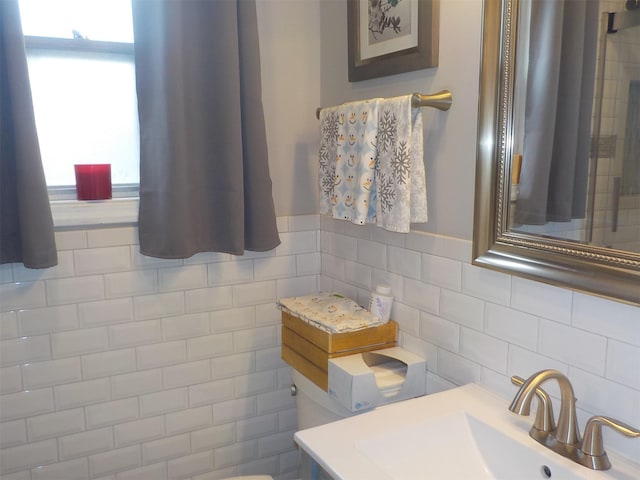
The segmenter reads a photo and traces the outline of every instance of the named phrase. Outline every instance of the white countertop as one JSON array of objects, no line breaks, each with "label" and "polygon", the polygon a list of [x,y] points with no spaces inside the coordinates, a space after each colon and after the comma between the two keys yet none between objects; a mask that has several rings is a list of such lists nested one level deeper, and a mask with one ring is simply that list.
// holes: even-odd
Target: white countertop
[{"label": "white countertop", "polygon": [[[572,462],[544,447],[528,436],[528,432],[533,422],[533,416],[525,417],[509,412],[507,401],[476,384],[470,384],[455,389],[388,405],[363,414],[321,426],[300,431],[295,434],[295,441],[307,453],[328,473],[337,480],[418,480],[398,471],[390,474],[383,469],[384,458],[364,454],[363,446],[382,439],[382,446],[386,439],[396,445],[407,442],[407,449],[418,451],[410,443],[424,443],[414,440],[416,429],[426,422],[436,422],[462,412],[470,414],[529,448],[535,449],[544,458],[569,469],[580,479],[591,480],[617,479],[622,480],[640,479],[640,464],[633,463],[608,451],[613,468],[606,471],[593,471]],[[465,451],[451,451],[442,456],[442,463],[459,461]],[[438,441],[431,437],[425,439],[425,444]],[[429,476],[430,467],[425,467],[425,479]],[[443,480],[442,471],[435,478]]]}]

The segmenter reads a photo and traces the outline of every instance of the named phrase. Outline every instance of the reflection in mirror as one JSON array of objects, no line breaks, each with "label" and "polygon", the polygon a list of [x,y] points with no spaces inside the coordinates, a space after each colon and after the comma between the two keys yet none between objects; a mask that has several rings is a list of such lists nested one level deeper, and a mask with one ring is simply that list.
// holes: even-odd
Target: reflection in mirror
[{"label": "reflection in mirror", "polygon": [[640,3],[621,0],[488,0],[484,2],[483,46],[478,125],[478,138],[473,246],[473,264],[480,266],[633,304],[640,305],[640,44],[640,7],[627,11],[625,3],[634,6]]},{"label": "reflection in mirror", "polygon": [[625,1],[561,0],[520,0],[517,21],[516,66],[514,85],[514,118],[512,183],[510,196],[509,227],[512,231],[552,237],[640,253],[640,9],[625,10]]}]

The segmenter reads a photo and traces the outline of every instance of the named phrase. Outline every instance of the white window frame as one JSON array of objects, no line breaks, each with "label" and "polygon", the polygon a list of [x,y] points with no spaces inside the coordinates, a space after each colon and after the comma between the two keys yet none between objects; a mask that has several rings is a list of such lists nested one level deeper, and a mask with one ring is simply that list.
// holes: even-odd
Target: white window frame
[{"label": "white window frame", "polygon": [[[80,201],[76,199],[76,185],[64,186],[54,186],[48,187],[50,203],[55,228],[83,226],[101,226],[119,224],[130,224],[138,222],[139,184],[120,184],[113,186],[113,198],[108,200],[86,201]],[[131,43],[98,41],[80,38],[71,39],[48,37],[29,36],[25,35],[25,49],[58,50],[128,54],[133,55],[135,46]]]}]

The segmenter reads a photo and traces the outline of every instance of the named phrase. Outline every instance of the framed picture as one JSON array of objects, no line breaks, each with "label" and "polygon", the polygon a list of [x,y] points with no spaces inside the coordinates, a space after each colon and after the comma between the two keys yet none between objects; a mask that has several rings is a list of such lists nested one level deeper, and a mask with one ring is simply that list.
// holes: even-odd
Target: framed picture
[{"label": "framed picture", "polygon": [[349,81],[353,82],[400,73],[438,66],[439,12],[438,0],[348,0],[348,35]]}]

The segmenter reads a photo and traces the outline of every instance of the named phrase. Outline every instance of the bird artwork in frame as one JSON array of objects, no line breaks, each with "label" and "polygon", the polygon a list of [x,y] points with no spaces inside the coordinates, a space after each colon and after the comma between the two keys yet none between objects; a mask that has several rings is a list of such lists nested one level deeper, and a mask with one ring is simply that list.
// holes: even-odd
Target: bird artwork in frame
[{"label": "bird artwork in frame", "polygon": [[348,6],[349,70],[349,81],[353,82],[427,68],[436,67],[438,63],[438,48],[439,0],[347,0]]}]

